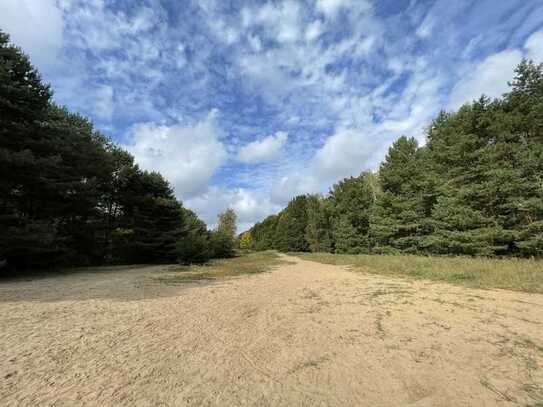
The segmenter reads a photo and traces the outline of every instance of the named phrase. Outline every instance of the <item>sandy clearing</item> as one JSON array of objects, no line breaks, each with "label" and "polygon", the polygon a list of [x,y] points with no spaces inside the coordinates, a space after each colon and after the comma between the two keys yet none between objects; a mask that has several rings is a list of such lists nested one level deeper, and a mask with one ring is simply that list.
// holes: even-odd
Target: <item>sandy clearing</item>
[{"label": "sandy clearing", "polygon": [[488,406],[541,405],[543,401],[543,296],[498,290],[476,290],[448,285],[348,272],[339,267],[290,258],[295,264],[284,265],[269,273],[235,278],[212,284],[169,286],[151,279],[165,267],[149,267],[130,270],[114,269],[100,273],[82,273],[38,280],[0,283],[0,406],[28,405],[225,406]]}]

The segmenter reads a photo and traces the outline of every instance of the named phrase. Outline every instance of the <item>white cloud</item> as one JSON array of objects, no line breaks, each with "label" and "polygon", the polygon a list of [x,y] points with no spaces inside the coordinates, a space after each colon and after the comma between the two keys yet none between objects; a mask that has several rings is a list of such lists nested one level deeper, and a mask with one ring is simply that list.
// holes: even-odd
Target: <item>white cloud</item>
[{"label": "white cloud", "polygon": [[278,158],[284,145],[287,141],[288,137],[287,133],[279,131],[273,135],[268,136],[261,140],[258,140],[250,143],[241,148],[238,154],[238,160],[245,163],[252,164],[270,161]]},{"label": "white cloud", "polygon": [[259,36],[257,35],[249,35],[248,37],[248,41],[250,45],[255,52],[260,52],[262,48],[262,42]]},{"label": "white cloud", "polygon": [[283,177],[276,183],[273,186],[270,194],[272,202],[283,206],[287,204],[289,200],[295,196],[304,194],[320,192],[321,186],[319,180],[312,174],[308,174],[304,172],[294,171]]},{"label": "white cloud", "polygon": [[114,97],[113,87],[106,85],[102,85],[96,89],[95,106],[95,114],[100,118],[108,120],[111,120],[113,113],[114,106],[114,102],[113,95]]},{"label": "white cloud", "polygon": [[160,172],[174,186],[177,197],[188,198],[205,191],[209,181],[215,172],[225,161],[227,154],[223,145],[219,139],[219,132],[216,122],[216,111],[211,111],[205,119],[193,125],[176,124],[171,126],[154,123],[142,123],[134,125],[130,132],[129,141],[125,147],[134,155],[136,161],[142,168]]},{"label": "white cloud", "polygon": [[376,155],[384,141],[378,137],[365,135],[363,132],[355,129],[340,129],[327,139],[323,147],[316,153],[313,164],[316,174],[322,179],[329,181],[334,181],[352,175],[357,175],[363,170],[371,169],[374,165]]},{"label": "white cloud", "polygon": [[434,20],[430,14],[426,16],[426,17],[418,28],[416,32],[416,35],[421,38],[424,39],[429,38],[432,33],[434,26]]},{"label": "white cloud", "polygon": [[40,70],[49,71],[55,64],[63,44],[63,22],[62,13],[55,0],[42,0],[38,1],[26,0],[2,0],[0,6],[0,27],[11,36],[11,41],[22,48],[30,57],[32,61]]},{"label": "white cloud", "polygon": [[537,31],[531,35],[528,39],[525,44],[525,48],[527,51],[527,57],[532,60],[536,63],[543,63],[543,31]]},{"label": "white cloud", "polygon": [[184,201],[184,205],[193,210],[211,227],[216,226],[217,219],[217,215],[228,208],[232,208],[236,213],[238,217],[238,233],[248,229],[255,223],[261,220],[268,215],[281,209],[279,205],[272,203],[268,195],[248,190],[243,188],[229,189],[221,187],[211,186],[206,191],[199,195]]},{"label": "white cloud", "polygon": [[340,9],[350,4],[350,0],[317,0],[316,5],[317,9],[327,16],[334,16]]},{"label": "white cloud", "polygon": [[514,69],[522,60],[523,54],[518,50],[505,50],[505,51],[491,55],[476,66],[455,85],[451,93],[449,100],[448,108],[452,110],[459,108],[463,104],[477,99],[483,94],[492,98],[499,97],[509,89],[507,82],[512,78]]},{"label": "white cloud", "polygon": [[281,43],[288,43],[297,41],[301,35],[300,31],[301,25],[300,21],[301,13],[299,4],[291,0],[287,0],[279,4],[267,3],[258,8],[243,8],[241,12],[242,25],[246,28],[257,25],[262,26],[269,37]]},{"label": "white cloud", "polygon": [[323,26],[320,20],[315,20],[315,21],[308,25],[305,32],[305,39],[308,41],[312,41],[319,37],[322,34],[323,30]]}]

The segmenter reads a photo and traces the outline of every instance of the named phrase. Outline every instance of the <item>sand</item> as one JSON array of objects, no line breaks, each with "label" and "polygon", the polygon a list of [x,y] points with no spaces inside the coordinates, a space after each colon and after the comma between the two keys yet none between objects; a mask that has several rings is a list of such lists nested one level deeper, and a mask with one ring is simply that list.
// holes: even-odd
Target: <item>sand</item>
[{"label": "sand", "polygon": [[268,273],[227,279],[219,282],[172,286],[154,279],[169,267],[113,268],[97,273],[86,271],[61,276],[0,283],[0,405],[5,406],[210,406],[540,406],[543,401],[543,296],[499,290],[476,290],[450,285],[355,273],[339,267],[290,258],[295,264],[283,265]]}]

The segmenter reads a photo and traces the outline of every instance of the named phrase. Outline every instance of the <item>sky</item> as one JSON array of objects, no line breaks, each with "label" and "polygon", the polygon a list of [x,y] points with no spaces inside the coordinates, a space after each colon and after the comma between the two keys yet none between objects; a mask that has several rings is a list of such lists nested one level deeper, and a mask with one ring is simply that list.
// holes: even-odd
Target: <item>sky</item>
[{"label": "sky", "polygon": [[196,0],[0,0],[0,26],[31,58],[46,82],[51,83],[55,101],[90,118],[98,129],[131,152],[142,169],[160,171],[172,185],[178,198],[213,228],[218,213],[231,206],[238,214],[239,232],[282,208],[295,194],[327,192],[333,183],[366,170],[376,170],[393,141],[404,134],[425,143],[425,130],[440,110],[453,110],[483,94],[495,98],[507,91],[515,67],[524,57],[543,63],[543,0],[278,0],[274,1]]}]

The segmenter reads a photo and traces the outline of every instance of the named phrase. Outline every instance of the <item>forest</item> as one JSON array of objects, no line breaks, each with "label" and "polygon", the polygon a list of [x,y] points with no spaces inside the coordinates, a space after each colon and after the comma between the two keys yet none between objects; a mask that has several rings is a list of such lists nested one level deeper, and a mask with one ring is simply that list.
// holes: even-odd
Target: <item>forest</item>
[{"label": "forest", "polygon": [[172,188],[161,174],[140,169],[130,154],[117,146],[106,136],[95,130],[88,119],[52,102],[51,90],[23,52],[10,43],[8,34],[0,32],[0,265],[4,272],[36,268],[131,263],[200,263],[212,258],[230,257],[233,252],[236,217],[232,209],[220,214],[218,230],[208,231],[204,222],[175,198]]},{"label": "forest", "polygon": [[[327,195],[303,195],[293,198],[284,210],[265,219],[240,236],[239,243],[242,249],[343,253],[407,253],[449,255],[536,257],[543,255],[543,67],[525,59],[517,68],[508,93],[495,100],[484,97],[463,106],[456,112],[442,112],[428,127],[425,144],[421,145],[413,138],[402,136],[395,141],[377,172],[368,172],[337,182]],[[220,215],[217,230],[209,231],[204,222],[177,200],[171,187],[161,174],[140,169],[131,155],[94,128],[90,120],[53,103],[51,90],[23,52],[10,42],[8,34],[0,32],[0,263],[4,270],[67,266],[143,263],[203,263],[210,259],[233,256],[236,239],[236,214],[230,209]]]},{"label": "forest", "polygon": [[428,127],[425,144],[421,146],[416,139],[402,136],[394,142],[377,172],[364,172],[358,176],[344,179],[333,186],[327,195],[300,195],[291,200],[285,209],[255,225],[242,239],[246,246],[257,250],[274,249],[289,252],[326,252],[352,254],[370,253],[380,254],[409,253],[429,255],[505,256],[536,257],[543,255],[543,65],[524,60],[517,68],[508,93],[495,101],[483,96],[478,100],[464,105],[456,112],[441,112]]}]

